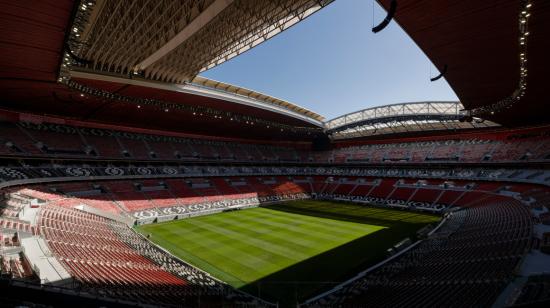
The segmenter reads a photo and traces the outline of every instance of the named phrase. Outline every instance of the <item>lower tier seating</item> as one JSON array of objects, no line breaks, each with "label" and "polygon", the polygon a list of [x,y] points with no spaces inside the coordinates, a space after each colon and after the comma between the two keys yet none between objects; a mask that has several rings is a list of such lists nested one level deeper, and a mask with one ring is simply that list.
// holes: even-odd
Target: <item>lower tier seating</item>
[{"label": "lower tier seating", "polygon": [[[480,198],[490,198],[494,201],[498,196],[498,190],[507,185],[496,183],[485,183],[460,181],[428,180],[417,180],[393,178],[317,176],[311,177],[266,176],[262,177],[228,177],[163,179],[115,181],[82,182],[77,185],[73,183],[57,183],[29,186],[15,189],[13,193],[45,201],[49,204],[67,208],[83,206],[112,214],[121,214],[136,220],[152,220],[160,217],[175,218],[174,215],[186,215],[219,210],[226,208],[247,206],[267,202],[306,198],[313,196],[324,199],[336,199],[439,212],[457,206],[467,206]],[[18,224],[17,228],[31,228],[26,224]],[[11,220],[9,225],[13,228]]]},{"label": "lower tier seating", "polygon": [[74,278],[77,289],[96,295],[155,305],[182,306],[195,307],[200,303],[206,305],[214,305],[235,304],[245,306],[263,306],[260,302],[243,294],[234,291],[229,287],[206,274],[174,258],[151,244],[122,223],[75,209],[61,207],[54,205],[47,205],[41,209],[38,223],[42,234],[54,255]]},{"label": "lower tier seating", "polygon": [[[11,188],[5,191],[3,202],[6,208],[16,210],[32,204],[39,198],[40,210],[36,225],[14,218],[0,217],[1,238],[10,237],[6,245],[14,246],[13,234],[18,231],[43,236],[55,257],[75,279],[74,288],[95,295],[159,305],[194,305],[198,303],[260,305],[264,303],[235,291],[205,273],[171,256],[134,232],[126,224],[74,208],[93,200],[88,207],[112,215],[136,215],[154,211],[159,215],[178,215],[177,211],[197,213],[207,210],[310,197],[368,202],[417,209],[451,209],[441,229],[395,259],[333,293],[307,304],[311,306],[360,307],[364,302],[373,307],[400,306],[432,307],[451,306],[489,306],[510,280],[529,247],[532,236],[532,222],[530,208],[538,208],[549,199],[546,190],[523,184],[466,181],[420,180],[350,176],[272,176],[234,177],[209,177],[42,184]],[[147,210],[129,210],[127,201],[117,198],[122,194],[129,194],[148,205]],[[1,261],[3,268],[18,269],[17,263]],[[498,192],[517,195],[529,205]]]},{"label": "lower tier seating", "polygon": [[509,199],[505,201],[495,202],[479,201],[469,207],[449,214],[446,222],[439,231],[393,261],[389,262],[327,295],[308,303],[305,307],[362,307],[366,304],[371,307],[490,307],[505,286],[510,282],[522,258],[527,253],[532,234],[531,215],[526,206],[515,200]]}]

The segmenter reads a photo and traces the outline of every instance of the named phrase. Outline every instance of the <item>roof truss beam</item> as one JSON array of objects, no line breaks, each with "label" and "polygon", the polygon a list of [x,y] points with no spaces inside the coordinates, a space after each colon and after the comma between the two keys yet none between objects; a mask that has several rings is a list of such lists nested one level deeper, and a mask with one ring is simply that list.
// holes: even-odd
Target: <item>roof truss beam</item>
[{"label": "roof truss beam", "polygon": [[210,5],[198,16],[178,33],[169,41],[141,62],[135,66],[134,71],[138,72],[145,69],[165,56],[175,49],[200,30],[212,20],[220,13],[234,2],[234,0],[217,0]]}]

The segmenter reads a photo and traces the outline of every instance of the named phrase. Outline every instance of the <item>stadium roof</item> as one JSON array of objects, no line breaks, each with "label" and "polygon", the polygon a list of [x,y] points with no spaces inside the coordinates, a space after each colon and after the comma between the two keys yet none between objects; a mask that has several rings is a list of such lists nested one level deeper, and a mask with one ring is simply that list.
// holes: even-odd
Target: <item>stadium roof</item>
[{"label": "stadium roof", "polygon": [[69,43],[72,53],[84,60],[81,64],[88,69],[98,72],[126,75],[134,73],[142,75],[145,79],[175,83],[190,81],[200,72],[220,64],[256,46],[304,19],[333,1],[331,0],[235,0],[200,0],[190,1],[168,0],[145,1],[123,0],[113,1],[96,0],[82,2],[76,14],[77,19],[72,28],[72,39]]},{"label": "stadium roof", "polygon": [[[311,111],[280,99],[247,89],[198,76],[188,83],[182,84],[177,84],[153,82],[140,78],[128,79],[107,75],[95,74],[76,70],[70,72],[71,80],[75,80],[81,85],[86,85],[96,89],[113,91],[107,87],[100,85],[106,83],[112,86],[117,83],[125,88],[116,93],[122,94],[137,89],[143,93],[139,94],[133,93],[131,98],[155,99],[155,93],[144,94],[147,92],[156,92],[157,90],[169,92],[173,99],[168,100],[164,99],[163,102],[173,102],[175,106],[180,101],[192,99],[194,95],[207,99],[219,100],[220,104],[215,104],[213,100],[209,102],[202,102],[201,106],[210,105],[218,111],[226,110],[219,115],[231,117],[226,112],[236,111],[240,105],[261,109],[263,113],[270,112],[277,113],[277,116],[264,114],[263,118],[275,120],[283,116],[301,121],[293,121],[293,125],[303,125],[302,121],[321,128],[323,117]],[[134,104],[147,104],[147,102],[134,101]],[[240,110],[239,114],[247,114],[247,110]],[[192,106],[196,104],[186,101],[187,105]],[[228,103],[238,104],[227,107]],[[255,110],[256,114],[261,111]],[[178,109],[173,107],[167,109]]]},{"label": "stadium roof", "polygon": [[[332,1],[202,0],[181,2],[174,0],[145,1],[141,8],[132,0],[104,1],[45,0],[36,2],[4,1],[0,3],[0,89],[2,93],[2,108],[88,121],[225,136],[235,135],[269,139],[308,140],[322,131],[322,117],[313,112],[279,99],[250,90],[195,76],[198,72],[223,62],[251,48],[302,20]],[[470,1],[451,0],[437,1],[398,0],[395,19],[440,69],[466,109],[488,111],[478,116],[507,125],[521,125],[549,122],[550,115],[541,103],[547,98],[546,79],[550,41],[546,39],[550,30],[550,3],[506,0]],[[357,130],[362,120],[345,129]],[[388,9],[391,0],[379,0]],[[512,103],[495,109],[499,102]],[[366,109],[352,115],[366,114]],[[525,18],[528,29],[521,25]]]},{"label": "stadium roof", "polygon": [[225,83],[198,76],[197,76],[191,81],[191,85],[199,85],[211,89],[218,89],[225,92],[234,93],[235,95],[242,96],[260,101],[267,104],[275,105],[293,112],[298,113],[311,118],[317,121],[324,121],[324,117],[314,112],[292,103],[264,94],[248,89]]},{"label": "stadium roof", "polygon": [[499,125],[490,121],[486,121],[479,119],[468,122],[463,120],[466,113],[463,110],[463,106],[458,102],[414,102],[412,103],[405,103],[395,104],[370,108],[347,114],[328,121],[325,124],[327,131],[333,139],[344,139],[389,134],[444,130],[470,129],[481,128],[494,127]]},{"label": "stadium roof", "polygon": [[[58,0],[45,0],[37,3],[21,2],[0,2],[1,38],[0,65],[2,100],[2,108],[18,111],[63,117],[80,120],[168,130],[183,131],[190,133],[226,136],[246,136],[250,138],[269,139],[308,140],[317,133],[322,132],[322,117],[315,113],[285,101],[246,89],[193,76],[193,80],[178,85],[146,78],[143,73],[125,75],[112,71],[94,71],[82,64],[78,55],[73,53],[76,38],[84,36],[84,32],[74,31],[76,24],[88,25],[88,19],[100,18],[92,16],[90,8],[101,1],[84,1]],[[314,11],[301,12],[287,1],[287,14],[303,19]],[[287,19],[284,26],[279,26],[278,30],[267,29],[262,39],[267,39],[292,24]],[[320,8],[320,3],[301,1],[302,5]],[[169,2],[180,3],[179,1],[159,1],[162,6]],[[159,18],[164,18],[163,11],[156,12]],[[258,5],[269,5],[268,1],[260,1]],[[201,5],[218,3],[214,1],[206,2]],[[158,1],[148,1],[149,6]],[[197,17],[197,11],[189,17]],[[139,49],[139,45],[127,48]],[[116,29],[111,29],[113,34],[118,33]],[[148,33],[142,33],[142,37],[147,37]],[[116,13],[108,10],[106,14]],[[86,4],[86,10],[81,9]]]},{"label": "stadium roof", "polygon": [[[468,1],[458,0],[436,0],[432,1],[398,0],[394,19],[415,42],[441,71],[445,71],[444,76],[466,109],[487,108],[483,117],[505,125],[532,125],[538,123],[549,123],[550,117],[545,102],[549,96],[547,78],[550,61],[548,54],[550,47],[550,1],[506,0]],[[510,104],[506,100],[521,92],[521,85],[525,86],[524,94]],[[388,11],[393,0],[377,0]],[[525,84],[521,83],[525,72]],[[385,35],[383,31],[376,35]]]}]

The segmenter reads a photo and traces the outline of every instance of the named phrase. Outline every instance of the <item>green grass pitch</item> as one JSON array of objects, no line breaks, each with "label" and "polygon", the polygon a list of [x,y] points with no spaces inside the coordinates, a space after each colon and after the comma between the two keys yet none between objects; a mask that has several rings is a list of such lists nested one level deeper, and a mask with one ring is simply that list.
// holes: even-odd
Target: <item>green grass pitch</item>
[{"label": "green grass pitch", "polygon": [[138,226],[139,233],[151,235],[150,239],[180,258],[204,270],[235,287],[273,302],[279,302],[283,306],[295,304],[350,277],[385,258],[387,249],[406,237],[414,237],[417,230],[439,220],[438,216],[427,214],[333,202],[307,200],[290,202],[263,207],[216,214],[163,223]]}]

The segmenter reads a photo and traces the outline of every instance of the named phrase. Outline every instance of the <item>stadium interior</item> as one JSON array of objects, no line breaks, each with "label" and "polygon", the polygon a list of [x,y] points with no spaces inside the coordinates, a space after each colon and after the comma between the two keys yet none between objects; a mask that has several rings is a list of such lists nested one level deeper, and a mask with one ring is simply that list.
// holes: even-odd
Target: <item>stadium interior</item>
[{"label": "stadium interior", "polygon": [[388,15],[373,31],[382,36],[387,23],[398,23],[440,71],[456,94],[460,101],[420,101],[372,107],[330,119],[286,100],[198,75],[248,51],[330,5],[333,0],[116,0],[0,1],[0,306],[51,307],[539,307],[550,305],[550,116],[546,103],[550,42],[550,1],[376,0]]}]

